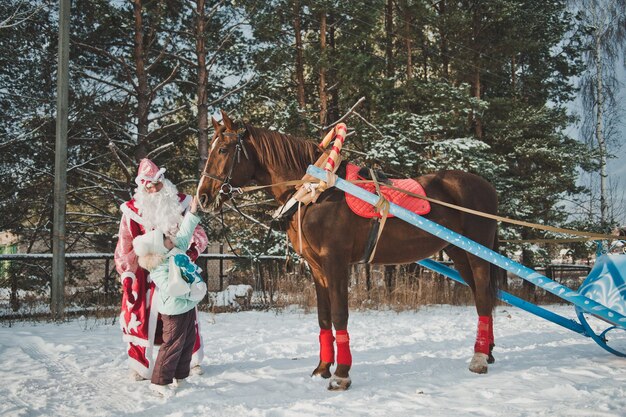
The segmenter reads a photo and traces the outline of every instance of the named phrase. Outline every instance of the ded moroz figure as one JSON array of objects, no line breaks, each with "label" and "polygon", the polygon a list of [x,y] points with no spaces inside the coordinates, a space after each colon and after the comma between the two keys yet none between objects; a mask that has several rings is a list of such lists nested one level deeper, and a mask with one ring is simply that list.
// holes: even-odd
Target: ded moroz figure
[{"label": "ded moroz figure", "polygon": [[[192,201],[192,197],[178,192],[176,186],[164,177],[165,168],[160,168],[149,159],[141,159],[135,181],[138,186],[132,199],[121,205],[122,216],[119,228],[118,239],[114,258],[117,271],[120,275],[123,292],[120,320],[124,341],[128,343],[127,352],[131,378],[135,380],[151,379],[154,366],[153,347],[162,343],[162,322],[156,307],[158,297],[154,297],[158,290],[145,269],[140,266],[132,243],[136,237],[157,229],[169,236],[175,236]],[[193,262],[206,248],[208,240],[203,228],[199,225],[194,228],[186,253]],[[202,373],[200,366],[203,356],[203,346],[197,321],[195,325],[195,340],[191,362],[192,373]]]}]

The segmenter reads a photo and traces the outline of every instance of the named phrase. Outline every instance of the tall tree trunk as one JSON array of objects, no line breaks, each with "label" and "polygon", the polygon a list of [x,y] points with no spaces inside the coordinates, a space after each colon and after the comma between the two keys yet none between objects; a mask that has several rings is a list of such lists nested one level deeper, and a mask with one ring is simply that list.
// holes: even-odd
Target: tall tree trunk
[{"label": "tall tree trunk", "polygon": [[386,68],[386,75],[389,80],[394,76],[393,49],[393,0],[387,0],[385,12],[385,32],[386,44],[385,48]]},{"label": "tall tree trunk", "polygon": [[600,55],[601,47],[601,40],[597,31],[594,35],[595,44],[594,53],[594,61],[596,73],[595,87],[596,91],[596,111],[595,136],[598,144],[600,169],[600,224],[603,231],[608,227],[607,221],[608,203],[606,180],[607,175],[606,144],[602,122],[604,116],[603,112],[604,100],[602,65],[602,60]]},{"label": "tall tree trunk", "polygon": [[393,0],[386,0],[385,9],[385,78],[386,78],[383,83],[384,88],[383,93],[385,110],[390,113],[393,112],[394,103],[393,100],[393,95],[395,72],[393,54],[393,41],[394,37],[393,28]]},{"label": "tall tree trunk", "polygon": [[442,66],[442,75],[444,79],[449,80],[449,51],[447,29],[446,19],[447,9],[446,4],[446,0],[442,0],[438,2],[437,10],[441,19],[440,26],[439,24],[440,43]]},{"label": "tall tree trunk", "polygon": [[[481,79],[480,68],[481,64],[480,59],[480,52],[482,49],[478,39],[480,35],[480,13],[481,11],[479,5],[477,4],[474,10],[472,20],[472,49],[474,52],[472,82],[471,80],[473,98],[481,99]],[[474,113],[472,113],[473,119],[475,135],[479,139],[483,137],[483,133],[482,122],[479,116]]]},{"label": "tall tree trunk", "polygon": [[147,145],[148,125],[149,105],[150,101],[149,96],[149,89],[145,64],[145,55],[142,14],[142,0],[134,0],[134,15],[135,29],[134,40],[135,62],[137,81],[137,146],[135,150],[135,158],[138,161],[147,155]]},{"label": "tall tree trunk", "polygon": [[305,109],[306,102],[305,101],[305,89],[303,55],[303,47],[301,29],[301,13],[299,0],[294,0],[294,23],[296,54],[296,60],[295,65],[297,89],[297,96],[298,104],[301,109]]},{"label": "tall tree trunk", "polygon": [[511,60],[511,90],[513,98],[514,100],[516,96],[516,80],[517,82],[516,75],[516,57],[512,55]]},{"label": "tall tree trunk", "polygon": [[[339,104],[337,91],[339,91],[337,84],[337,74],[334,66],[330,65],[328,70],[327,83],[331,85],[327,90],[327,94],[329,94],[329,102],[327,120],[331,123],[339,119]],[[328,45],[327,49],[328,53],[328,57],[332,60],[335,55],[336,45],[334,13],[331,13],[328,18]]]},{"label": "tall tree trunk", "polygon": [[409,6],[407,0],[402,0],[402,8],[404,15],[404,31],[406,54],[407,57],[406,62],[406,75],[407,81],[411,81],[413,77],[412,49],[411,28],[410,21],[411,23],[411,15]]},{"label": "tall tree trunk", "polygon": [[428,38],[423,32],[422,35],[422,71],[423,75],[421,79],[428,80],[430,72],[429,69],[428,65],[429,49]]},{"label": "tall tree trunk", "polygon": [[[474,97],[480,100],[481,96],[481,83],[480,68],[476,65],[473,72],[473,79],[472,83],[473,97]],[[476,137],[480,139],[483,137],[483,133],[482,122],[479,116],[474,113],[472,115],[473,117],[474,129]]]},{"label": "tall tree trunk", "polygon": [[199,155],[198,166],[198,173],[200,174],[204,168],[208,155],[208,116],[207,95],[208,77],[206,65],[205,25],[205,0],[196,0],[196,34],[197,76],[197,101],[198,145],[198,151]]},{"label": "tall tree trunk", "polygon": [[319,85],[320,107],[319,118],[321,126],[325,126],[327,117],[327,106],[328,108],[326,89],[326,15],[326,11],[322,9],[320,17],[320,54],[321,58],[319,74]]}]

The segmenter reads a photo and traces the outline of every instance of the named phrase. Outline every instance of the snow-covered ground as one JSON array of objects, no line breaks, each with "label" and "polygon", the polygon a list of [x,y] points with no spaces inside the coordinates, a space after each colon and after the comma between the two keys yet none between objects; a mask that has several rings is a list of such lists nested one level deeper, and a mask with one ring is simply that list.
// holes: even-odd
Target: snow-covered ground
[{"label": "snow-covered ground", "polygon": [[[607,353],[589,339],[511,307],[498,307],[495,316],[496,362],[485,376],[472,374],[466,369],[472,350],[476,317],[472,307],[430,306],[415,312],[369,311],[351,313],[350,328],[354,361],[351,388],[343,393],[326,391],[326,380],[308,377],[318,358],[316,315],[296,309],[275,312],[201,313],[202,333],[206,344],[203,375],[193,376],[169,401],[151,396],[148,382],[128,381],[124,349],[118,325],[92,319],[80,319],[59,325],[26,323],[0,328],[0,416],[11,416],[249,416],[612,416],[626,416],[626,360]],[[573,307],[557,306],[550,309],[573,318]],[[618,331],[613,336],[626,343],[626,332]]]}]

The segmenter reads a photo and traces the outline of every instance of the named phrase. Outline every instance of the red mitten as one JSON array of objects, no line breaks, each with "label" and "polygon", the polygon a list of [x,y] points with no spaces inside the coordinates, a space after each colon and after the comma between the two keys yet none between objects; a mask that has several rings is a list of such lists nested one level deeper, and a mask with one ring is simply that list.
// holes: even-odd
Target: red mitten
[{"label": "red mitten", "polygon": [[192,243],[190,247],[186,252],[186,253],[189,257],[191,260],[191,261],[195,263],[199,255],[198,251],[196,248],[196,244],[194,243]]},{"label": "red mitten", "polygon": [[132,278],[128,277],[123,280],[123,289],[129,303],[134,304],[135,302],[136,301],[132,291]]}]

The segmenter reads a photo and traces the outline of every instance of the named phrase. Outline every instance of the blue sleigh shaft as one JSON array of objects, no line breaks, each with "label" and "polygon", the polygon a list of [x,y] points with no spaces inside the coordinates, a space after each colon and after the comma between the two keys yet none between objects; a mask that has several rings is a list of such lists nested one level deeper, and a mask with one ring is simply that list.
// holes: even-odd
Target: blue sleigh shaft
[{"label": "blue sleigh shaft", "polygon": [[[618,327],[626,329],[626,317],[582,295],[577,292],[554,281],[523,265],[518,263],[434,222],[390,202],[389,212],[395,216],[435,236],[520,277],[545,290]],[[375,206],[378,201],[379,197],[347,181],[337,177],[334,186]],[[307,169],[307,173],[322,181],[326,181],[327,175],[326,171],[312,165]]]},{"label": "blue sleigh shaft", "polygon": [[[585,336],[589,336],[583,326],[574,320],[566,318],[560,315],[531,303],[502,290],[498,290],[498,298],[504,302],[541,317],[554,323]],[[458,271],[432,259],[424,259],[416,263],[443,275],[455,281],[467,286],[467,284],[461,277]]]}]

